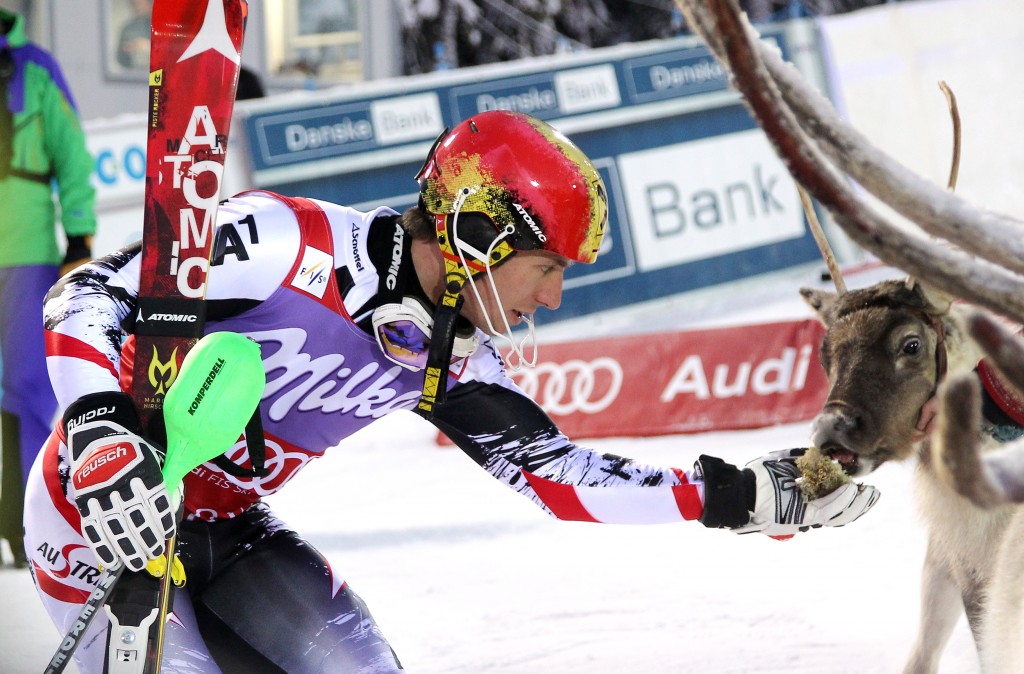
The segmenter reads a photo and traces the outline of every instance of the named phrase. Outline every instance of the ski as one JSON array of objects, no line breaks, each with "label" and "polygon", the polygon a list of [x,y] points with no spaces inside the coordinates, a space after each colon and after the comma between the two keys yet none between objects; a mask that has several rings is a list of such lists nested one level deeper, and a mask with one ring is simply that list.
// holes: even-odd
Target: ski
[{"label": "ski", "polygon": [[[217,332],[201,339],[185,359],[174,387],[168,390],[163,408],[168,440],[167,454],[162,470],[165,484],[173,498],[180,495],[180,485],[185,475],[199,465],[216,457],[232,446],[243,431],[258,403],[266,383],[259,347],[252,341],[235,333]],[[105,570],[51,659],[44,674],[59,674],[63,672],[95,616],[108,599],[124,569],[123,565],[112,571]]]},{"label": "ski", "polygon": [[43,674],[60,674],[64,672],[78,646],[97,613],[109,598],[114,587],[120,578],[124,568],[123,564],[114,571],[105,570],[101,573],[95,587],[83,606],[71,627],[61,641]]},{"label": "ski", "polygon": [[[164,401],[186,354],[202,334],[205,321],[205,292],[230,123],[239,73],[246,7],[245,0],[158,0],[153,4],[149,85],[147,159],[140,283],[135,327],[132,375],[129,389],[145,433],[154,439],[162,436]],[[105,608],[110,619],[106,668],[110,674],[155,674],[159,672],[165,622],[171,607],[175,539],[168,540],[162,579],[145,572],[126,572],[116,585]]]}]

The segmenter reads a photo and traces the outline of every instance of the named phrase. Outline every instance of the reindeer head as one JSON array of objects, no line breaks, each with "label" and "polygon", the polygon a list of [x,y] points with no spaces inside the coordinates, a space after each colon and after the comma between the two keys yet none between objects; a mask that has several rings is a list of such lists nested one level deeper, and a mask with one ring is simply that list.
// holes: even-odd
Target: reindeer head
[{"label": "reindeer head", "polygon": [[858,476],[869,473],[888,460],[904,460],[912,454],[915,442],[923,438],[916,428],[922,406],[931,398],[944,368],[945,354],[943,317],[950,309],[949,299],[912,282],[886,281],[871,287],[840,294],[805,288],[800,292],[827,328],[819,353],[830,387],[825,405],[812,424],[812,443],[841,464],[847,473]]}]

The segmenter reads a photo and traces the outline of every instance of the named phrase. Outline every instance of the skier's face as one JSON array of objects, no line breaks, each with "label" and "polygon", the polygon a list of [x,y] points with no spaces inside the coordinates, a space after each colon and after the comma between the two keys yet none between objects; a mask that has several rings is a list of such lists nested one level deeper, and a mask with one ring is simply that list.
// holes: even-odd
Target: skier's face
[{"label": "skier's face", "polygon": [[[483,312],[487,312],[493,326],[500,331],[505,327],[501,319],[502,313],[510,326],[514,327],[523,321],[523,314],[533,314],[539,306],[556,310],[561,302],[564,270],[572,263],[567,258],[545,251],[520,251],[492,271],[494,289],[488,281],[486,272],[475,277],[475,284],[480,296],[480,302],[468,285],[463,292],[465,302],[462,314],[477,327],[487,332],[488,324]],[[495,287],[501,304],[494,296]]]}]

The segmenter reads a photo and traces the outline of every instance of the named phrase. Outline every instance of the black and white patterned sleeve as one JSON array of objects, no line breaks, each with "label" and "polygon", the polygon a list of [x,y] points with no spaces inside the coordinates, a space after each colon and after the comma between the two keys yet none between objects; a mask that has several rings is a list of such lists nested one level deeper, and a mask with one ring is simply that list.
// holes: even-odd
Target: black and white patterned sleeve
[{"label": "black and white patterned sleeve", "polygon": [[60,280],[49,292],[44,305],[44,324],[49,375],[61,409],[86,393],[118,390],[118,369],[120,361],[120,350],[124,334],[122,324],[134,311],[138,291],[141,245],[136,244],[84,265]]},{"label": "black and white patterned sleeve", "polygon": [[544,411],[502,374],[463,382],[450,389],[447,402],[435,413],[434,424],[479,465],[498,480],[527,497],[550,514],[560,519],[608,523],[640,524],[674,522],[699,518],[703,510],[703,486],[692,472],[670,467],[650,466],[628,458],[602,453],[573,443],[557,427]]}]

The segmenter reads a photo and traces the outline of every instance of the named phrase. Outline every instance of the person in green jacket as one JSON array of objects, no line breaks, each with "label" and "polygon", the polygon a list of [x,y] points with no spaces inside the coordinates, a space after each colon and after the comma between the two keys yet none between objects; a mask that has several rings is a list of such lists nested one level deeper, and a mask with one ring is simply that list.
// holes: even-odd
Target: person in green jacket
[{"label": "person in green jacket", "polygon": [[[0,470],[0,538],[7,540],[17,567],[26,565],[22,526],[24,483],[34,459],[48,434],[58,406],[47,375],[42,314],[44,296],[60,275],[91,258],[91,241],[96,225],[94,206],[95,192],[89,180],[94,162],[87,148],[75,104],[66,81],[53,55],[26,39],[24,17],[0,8],[0,356],[3,365],[0,386]],[[65,256],[61,257],[56,231],[57,210],[52,195],[54,188],[58,191],[61,221],[68,241]]]}]

